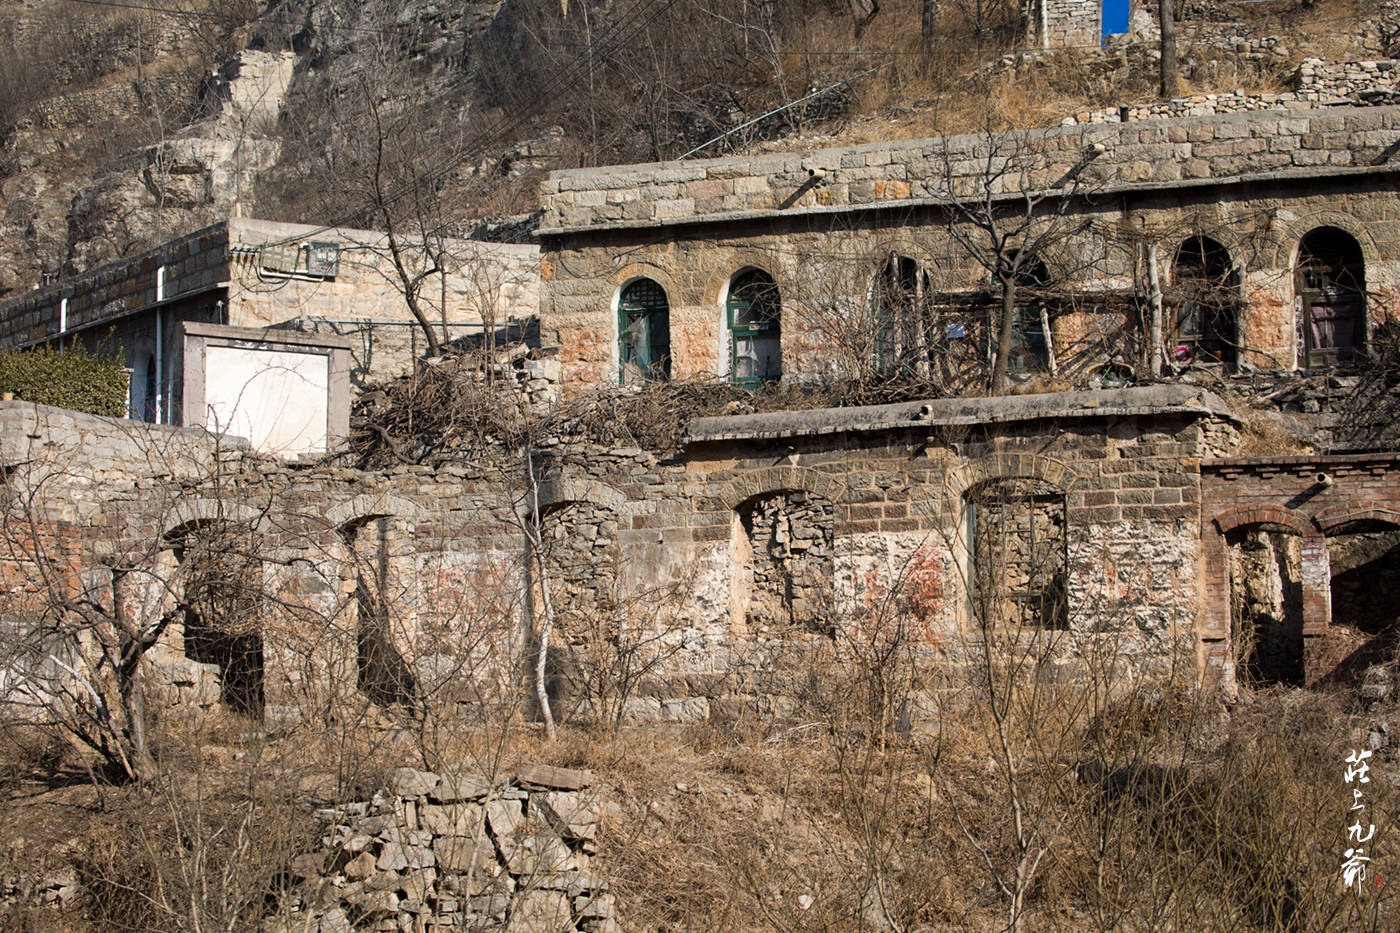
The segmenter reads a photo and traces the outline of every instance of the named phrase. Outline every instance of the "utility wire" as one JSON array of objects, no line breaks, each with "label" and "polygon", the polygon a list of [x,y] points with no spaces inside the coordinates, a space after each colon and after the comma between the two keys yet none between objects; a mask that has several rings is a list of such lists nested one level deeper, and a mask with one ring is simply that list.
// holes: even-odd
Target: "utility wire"
[{"label": "utility wire", "polygon": [[[177,17],[189,17],[240,23],[309,28],[315,32],[354,32],[381,36],[411,34],[416,28],[410,25],[377,27],[356,25],[348,23],[314,23],[272,18],[256,17],[251,20],[234,14],[144,4],[119,0],[66,0],[71,3],[157,13]],[[849,57],[872,56],[926,57],[931,53],[922,49],[847,49],[843,48],[809,49],[783,48],[775,51],[778,56],[840,56]],[[770,56],[752,50],[725,46],[700,46],[639,44],[613,46],[618,50],[666,53],[723,54],[752,58],[765,58]],[[536,39],[539,47],[555,49],[585,49],[597,46],[586,42]],[[1375,15],[1353,14],[1345,16],[1307,19],[1309,24],[1374,21]],[[1051,51],[1103,49],[1102,44],[1056,45]],[[1042,45],[1005,49],[998,55],[1013,55],[1025,52],[1044,52]],[[1191,31],[1211,21],[1178,21],[1178,28],[1184,30],[1188,39]],[[1275,2],[1273,0],[1222,0],[1222,2],[1245,3]]]},{"label": "utility wire", "polygon": [[[382,203],[391,203],[416,190],[435,187],[461,164],[484,153],[488,148],[497,144],[509,133],[527,121],[534,106],[577,77],[590,63],[590,59],[607,57],[624,48],[626,43],[651,24],[675,0],[645,0],[605,33],[588,55],[580,56],[544,84],[526,104],[517,109],[518,116],[503,118],[480,134],[475,141],[424,178],[410,181],[384,196]],[[364,213],[363,209],[347,213],[337,220],[321,226],[311,233],[274,241],[267,245],[275,245],[319,234],[350,223],[354,218]],[[441,235],[453,225],[444,222],[421,232],[426,237]]]}]

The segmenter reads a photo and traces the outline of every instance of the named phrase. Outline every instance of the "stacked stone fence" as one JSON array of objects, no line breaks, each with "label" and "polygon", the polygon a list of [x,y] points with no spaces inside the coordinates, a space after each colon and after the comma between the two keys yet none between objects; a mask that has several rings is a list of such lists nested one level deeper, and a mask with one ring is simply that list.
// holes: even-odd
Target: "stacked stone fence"
[{"label": "stacked stone fence", "polygon": [[1400,79],[1400,61],[1388,59],[1328,63],[1319,58],[1309,58],[1301,64],[1290,79],[1294,90],[1277,93],[1253,93],[1238,89],[1227,92],[1201,94],[1155,102],[1124,104],[1118,107],[1082,111],[1061,121],[1064,126],[1197,117],[1265,110],[1305,110],[1321,106],[1394,104]]},{"label": "stacked stone fence", "polygon": [[296,857],[292,872],[301,880],[278,920],[263,925],[264,933],[418,930],[424,933],[489,929],[509,933],[620,933],[608,881],[596,871],[602,806],[590,772],[528,764],[507,780],[491,780],[476,773],[398,769],[389,787],[366,800],[338,804],[315,812],[323,824],[322,851]]}]

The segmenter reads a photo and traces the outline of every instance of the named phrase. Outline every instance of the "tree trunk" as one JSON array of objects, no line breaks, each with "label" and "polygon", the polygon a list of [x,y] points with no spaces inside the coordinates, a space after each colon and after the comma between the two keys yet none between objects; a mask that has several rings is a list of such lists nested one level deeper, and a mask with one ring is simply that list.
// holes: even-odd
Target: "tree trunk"
[{"label": "tree trunk", "polygon": [[548,738],[553,740],[557,733],[547,688],[547,675],[548,657],[554,622],[554,608],[551,599],[543,549],[543,536],[540,525],[539,496],[539,484],[535,472],[531,450],[527,447],[525,454],[527,478],[529,485],[530,513],[525,519],[525,529],[529,545],[534,554],[534,560],[540,595],[542,616],[538,640],[538,651],[534,673],[534,689]]},{"label": "tree trunk", "polygon": [[1160,66],[1161,77],[1160,88],[1162,97],[1169,99],[1179,96],[1179,80],[1177,56],[1176,31],[1173,6],[1175,0],[1160,0],[1161,61]]},{"label": "tree trunk", "polygon": [[927,51],[932,49],[935,35],[938,0],[922,0],[922,37]]},{"label": "tree trunk", "polygon": [[1007,376],[1008,359],[1013,347],[1016,310],[1016,284],[1013,276],[1006,275],[1000,281],[1002,297],[996,359],[994,364],[992,378],[992,390],[998,392],[1005,391],[1009,384]]},{"label": "tree trunk", "polygon": [[142,652],[131,650],[135,647],[130,645],[127,650],[132,652],[132,659],[122,663],[119,673],[119,688],[125,721],[126,740],[129,748],[125,765],[130,777],[140,782],[148,781],[155,774],[155,761],[149,750],[144,692],[140,674],[140,660]]},{"label": "tree trunk", "polygon": [[1048,307],[1045,303],[1041,302],[1039,316],[1046,347],[1047,363],[1049,372],[1052,377],[1058,375],[1058,366]]},{"label": "tree trunk", "polygon": [[1150,322],[1149,331],[1149,370],[1153,379],[1161,377],[1163,366],[1164,337],[1163,332],[1163,299],[1160,282],[1156,243],[1147,245],[1147,270],[1149,285]]}]

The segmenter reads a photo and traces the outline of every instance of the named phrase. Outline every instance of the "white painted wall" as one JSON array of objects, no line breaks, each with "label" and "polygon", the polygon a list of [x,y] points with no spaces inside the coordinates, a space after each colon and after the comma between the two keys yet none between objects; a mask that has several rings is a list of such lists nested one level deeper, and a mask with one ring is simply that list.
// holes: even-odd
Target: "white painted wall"
[{"label": "white painted wall", "polygon": [[307,353],[237,347],[209,346],[206,350],[205,383],[206,427],[213,431],[247,437],[256,450],[283,456],[323,452],[327,449],[330,357],[323,353]]}]

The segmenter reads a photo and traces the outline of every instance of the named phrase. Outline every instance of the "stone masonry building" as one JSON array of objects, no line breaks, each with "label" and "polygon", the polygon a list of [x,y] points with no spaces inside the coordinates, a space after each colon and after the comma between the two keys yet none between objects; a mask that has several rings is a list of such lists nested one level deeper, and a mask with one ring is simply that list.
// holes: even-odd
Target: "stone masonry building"
[{"label": "stone masonry building", "polygon": [[[375,232],[233,218],[141,253],[0,304],[0,348],[79,340],[90,346],[119,347],[131,372],[131,413],[134,418],[161,423],[201,423],[196,412],[183,413],[183,324],[226,325],[238,328],[267,328],[347,339],[351,384],[403,374],[423,352],[425,338],[408,313],[384,235]],[[536,247],[471,241],[446,241],[440,254],[448,274],[427,276],[420,298],[428,315],[451,338],[480,339],[486,321],[502,332],[527,326],[538,312],[538,268]],[[421,248],[404,250],[411,273],[427,269],[434,262]]]},{"label": "stone masonry building", "polygon": [[[1054,362],[1061,375],[1097,389],[691,420],[681,450],[666,452],[541,437],[524,462],[452,459],[375,471],[271,460],[186,429],[139,426],[10,403],[0,407],[6,488],[43,493],[8,498],[3,579],[20,581],[45,560],[99,594],[136,555],[191,561],[191,534],[216,533],[263,598],[223,609],[241,622],[229,631],[200,587],[171,588],[169,611],[182,620],[153,659],[172,695],[300,718],[354,692],[391,706],[463,678],[482,695],[511,696],[539,628],[539,579],[549,579],[560,626],[551,682],[562,710],[603,716],[609,699],[586,674],[627,645],[654,653],[618,715],[685,721],[782,709],[802,689],[801,658],[896,629],[926,671],[958,672],[988,626],[1046,638],[1045,677],[1071,677],[1106,658],[1123,678],[1180,676],[1205,682],[1312,683],[1352,676],[1394,635],[1395,615],[1360,580],[1391,575],[1400,550],[1400,493],[1390,452],[1303,458],[1239,458],[1239,415],[1215,395],[1189,383],[1117,388],[1109,384],[1147,370],[1150,309],[1160,305],[1165,370],[1296,370],[1358,360],[1391,317],[1400,268],[1394,153],[1400,148],[1400,108],[1258,113],[553,173],[543,185],[538,354],[518,374],[528,381],[560,361],[566,383],[720,374],[750,386],[906,366],[950,389],[986,363],[991,276],[952,231],[979,197],[993,219],[1058,229],[1022,268],[1015,369],[1026,380]],[[189,241],[210,258],[200,300],[246,300],[219,283],[240,277],[254,323],[287,322],[287,304],[257,304],[250,281],[275,270],[322,298],[339,288],[295,257],[241,256],[228,225]],[[6,325],[32,342],[48,337],[61,288],[7,307]],[[95,325],[102,307],[165,308],[109,271],[110,294],[61,309]],[[133,265],[127,280],[160,273],[155,254]],[[9,595],[27,606],[44,595],[16,583]],[[218,562],[189,572],[194,580],[229,571]]]},{"label": "stone masonry building", "polygon": [[[1370,333],[1392,320],[1400,274],[1396,201],[1400,107],[1264,112],[854,146],[840,149],[552,172],[543,187],[543,316],[546,339],[558,342],[566,372],[578,377],[616,379],[648,367],[673,375],[714,374],[803,380],[874,365],[958,371],[990,357],[986,317],[998,263],[1011,262],[1020,243],[1036,247],[1017,272],[1023,295],[1012,367],[1030,373],[1052,366],[1063,375],[1143,371],[1151,353],[1149,320],[1154,298],[1161,299],[1165,369],[1218,364],[1282,371],[1330,365],[1364,351]],[[1031,223],[998,255],[975,257],[965,245],[982,218]]]}]

